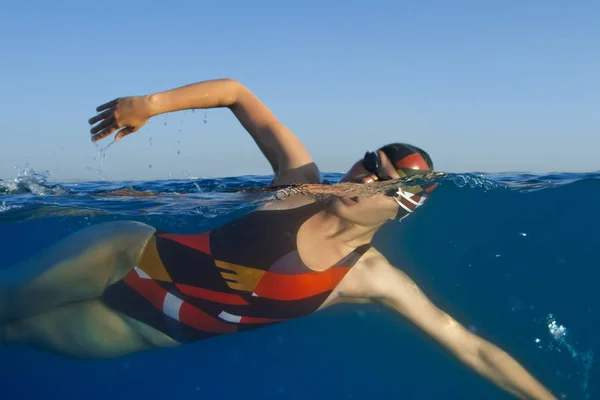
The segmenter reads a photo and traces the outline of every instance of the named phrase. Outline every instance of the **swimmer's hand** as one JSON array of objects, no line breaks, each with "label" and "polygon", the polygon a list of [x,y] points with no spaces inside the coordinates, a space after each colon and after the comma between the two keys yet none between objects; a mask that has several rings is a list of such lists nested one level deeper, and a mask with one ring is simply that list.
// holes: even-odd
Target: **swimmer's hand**
[{"label": "swimmer's hand", "polygon": [[408,275],[388,262],[382,254],[372,250],[371,256],[363,261],[363,269],[357,269],[354,273],[356,286],[347,286],[344,296],[361,297],[386,306],[403,316],[441,345],[464,364],[502,389],[522,400],[556,400],[555,396],[510,355],[494,344],[476,335],[434,304]]},{"label": "swimmer's hand", "polygon": [[96,110],[99,114],[93,117],[89,121],[89,125],[95,125],[90,130],[94,142],[104,138],[117,131],[119,132],[115,135],[115,142],[123,138],[123,137],[139,130],[152,116],[146,95],[118,98],[102,105],[98,106]]}]

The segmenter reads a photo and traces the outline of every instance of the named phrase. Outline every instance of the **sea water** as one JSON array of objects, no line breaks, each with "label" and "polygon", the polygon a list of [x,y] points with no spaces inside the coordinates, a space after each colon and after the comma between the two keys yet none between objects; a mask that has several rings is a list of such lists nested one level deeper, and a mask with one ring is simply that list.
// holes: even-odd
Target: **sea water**
[{"label": "sea water", "polygon": [[[383,226],[372,242],[392,263],[412,277],[433,302],[473,332],[503,348],[561,399],[600,399],[599,381],[595,355],[599,352],[600,301],[598,252],[600,248],[600,173],[506,174],[449,174],[436,178],[439,185],[430,200],[409,218]],[[390,310],[374,305],[342,305],[292,321],[241,334],[223,336],[173,349],[160,349],[107,360],[73,360],[21,348],[0,348],[0,399],[237,399],[506,399],[511,398],[454,359],[438,345]],[[138,182],[47,182],[46,175],[25,169],[14,179],[0,180],[0,268],[7,267],[75,231],[97,223],[126,219],[140,221],[174,232],[190,233],[208,230],[255,209],[265,201],[274,201],[274,192],[262,192],[270,177],[259,176]],[[325,174],[334,183],[340,174]]]}]

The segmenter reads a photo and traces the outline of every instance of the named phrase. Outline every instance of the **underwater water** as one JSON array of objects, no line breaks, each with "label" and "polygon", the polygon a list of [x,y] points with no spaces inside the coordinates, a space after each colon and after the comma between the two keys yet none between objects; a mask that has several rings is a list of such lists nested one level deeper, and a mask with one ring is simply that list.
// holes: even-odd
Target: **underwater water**
[{"label": "underwater water", "polygon": [[[600,247],[600,173],[535,175],[529,174],[448,174],[438,179],[439,187],[424,206],[400,223],[389,223],[376,234],[373,244],[394,264],[410,275],[435,303],[473,331],[507,351],[561,399],[600,399],[596,356],[599,352],[600,300],[598,251]],[[225,335],[173,349],[160,349],[107,360],[72,360],[23,348],[0,348],[0,399],[25,399],[179,399],[506,399],[510,397],[466,368],[438,346],[392,312],[375,305],[346,305],[334,307],[300,319],[237,335]],[[72,232],[100,222],[133,219],[170,231],[189,233],[211,229],[248,212],[265,201],[273,201],[273,192],[239,190],[264,187],[270,178],[259,176],[143,182],[46,182],[45,176],[26,170],[15,179],[0,181],[0,268],[8,267]],[[335,182],[339,174],[326,174],[326,178]],[[138,196],[147,190],[161,195]]]}]

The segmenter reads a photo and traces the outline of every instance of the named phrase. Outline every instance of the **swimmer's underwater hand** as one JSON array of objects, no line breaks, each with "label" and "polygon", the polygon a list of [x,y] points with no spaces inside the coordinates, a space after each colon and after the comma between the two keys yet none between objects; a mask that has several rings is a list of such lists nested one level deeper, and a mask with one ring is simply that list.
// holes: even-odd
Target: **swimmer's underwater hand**
[{"label": "swimmer's underwater hand", "polygon": [[404,317],[441,345],[464,364],[499,387],[520,399],[550,400],[557,398],[532,376],[529,372],[507,353],[495,345],[469,331],[453,318],[433,304],[410,277],[392,265],[382,255],[371,258],[367,263],[368,267],[363,283],[365,287],[364,296],[377,303],[383,304]]},{"label": "swimmer's underwater hand", "polygon": [[96,111],[100,113],[89,120],[90,125],[100,122],[91,128],[92,140],[95,142],[108,136],[120,129],[120,130],[115,136],[115,141],[119,140],[125,136],[139,130],[152,116],[149,105],[147,96],[134,96],[128,97],[118,98],[102,105],[98,106]]}]

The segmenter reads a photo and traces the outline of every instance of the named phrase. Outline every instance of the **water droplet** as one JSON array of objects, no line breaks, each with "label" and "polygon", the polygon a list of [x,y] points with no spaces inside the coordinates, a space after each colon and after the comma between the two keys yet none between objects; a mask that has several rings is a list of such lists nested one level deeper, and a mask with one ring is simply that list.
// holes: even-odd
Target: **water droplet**
[{"label": "water droplet", "polygon": [[152,164],[149,164],[149,168],[152,168]]},{"label": "water droplet", "polygon": [[177,152],[178,156],[180,154],[180,150],[178,150]]}]

